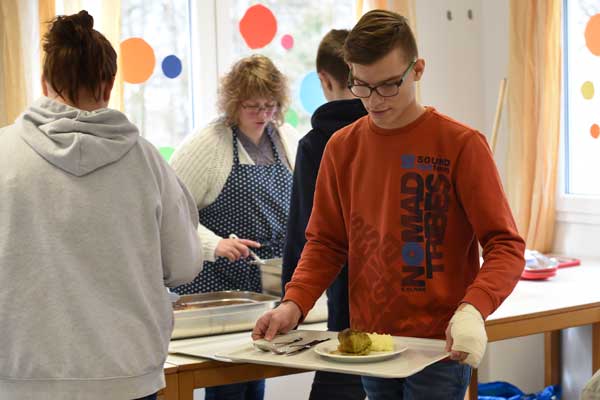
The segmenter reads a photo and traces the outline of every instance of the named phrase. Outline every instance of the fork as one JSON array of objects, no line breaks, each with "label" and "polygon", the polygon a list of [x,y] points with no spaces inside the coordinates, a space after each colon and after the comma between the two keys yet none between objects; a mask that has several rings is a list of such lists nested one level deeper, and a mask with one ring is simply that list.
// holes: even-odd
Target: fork
[{"label": "fork", "polygon": [[271,343],[274,345],[281,346],[285,345],[289,345],[293,343],[295,343],[304,339],[302,337],[298,337],[290,341],[285,342],[281,342],[273,343],[275,342]]},{"label": "fork", "polygon": [[291,351],[282,351],[278,349],[278,353],[277,351],[276,354],[283,354],[287,356],[294,355],[304,351],[311,348],[320,343],[330,340],[330,338],[326,338],[324,339],[320,339],[314,340],[305,344],[299,345],[291,345],[286,347],[300,347],[297,349],[295,349]]}]

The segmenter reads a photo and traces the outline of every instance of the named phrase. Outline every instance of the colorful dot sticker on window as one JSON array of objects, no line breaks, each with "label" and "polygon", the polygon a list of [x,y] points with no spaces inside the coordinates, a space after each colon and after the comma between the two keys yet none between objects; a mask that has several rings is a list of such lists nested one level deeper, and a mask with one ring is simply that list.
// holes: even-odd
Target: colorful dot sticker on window
[{"label": "colorful dot sticker on window", "polygon": [[123,41],[120,46],[122,61],[122,69],[124,81],[130,83],[143,83],[152,75],[156,61],[153,48],[143,39],[134,37]]},{"label": "colorful dot sticker on window", "polygon": [[313,71],[307,74],[302,80],[300,88],[300,98],[303,108],[311,115],[318,107],[326,102],[317,73]]},{"label": "colorful dot sticker on window", "polygon": [[286,122],[294,127],[297,127],[299,121],[297,112],[292,108],[288,109],[288,110],[285,115],[285,122]]},{"label": "colorful dot sticker on window", "polygon": [[181,61],[177,56],[173,55],[169,55],[163,60],[162,65],[162,69],[165,76],[172,79],[180,75],[182,69],[182,65]]},{"label": "colorful dot sticker on window", "polygon": [[592,82],[588,81],[587,81],[582,84],[581,89],[582,96],[587,100],[589,100],[593,98],[594,94],[594,86]]},{"label": "colorful dot sticker on window", "polygon": [[600,135],[600,128],[597,124],[593,124],[590,129],[590,133],[593,138],[597,140]]},{"label": "colorful dot sticker on window", "polygon": [[277,20],[269,8],[259,4],[249,7],[239,23],[239,29],[241,34],[247,45],[251,49],[256,49],[264,47],[272,41],[275,36],[277,29]]},{"label": "colorful dot sticker on window", "polygon": [[167,162],[169,161],[171,157],[174,152],[174,148],[170,147],[160,147],[159,150],[159,152]]},{"label": "colorful dot sticker on window", "polygon": [[587,23],[585,30],[585,40],[587,48],[589,49],[591,53],[597,56],[600,56],[600,14],[596,14],[591,17]]},{"label": "colorful dot sticker on window", "polygon": [[287,50],[290,50],[294,45],[294,40],[292,36],[288,34],[285,34],[281,39],[281,43],[283,48]]}]

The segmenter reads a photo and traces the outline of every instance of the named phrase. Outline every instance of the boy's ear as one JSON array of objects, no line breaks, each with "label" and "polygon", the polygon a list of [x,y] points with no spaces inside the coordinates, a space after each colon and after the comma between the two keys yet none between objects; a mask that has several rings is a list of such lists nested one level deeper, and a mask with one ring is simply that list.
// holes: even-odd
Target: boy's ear
[{"label": "boy's ear", "polygon": [[324,90],[332,91],[334,87],[333,86],[334,82],[332,78],[326,72],[322,71],[317,73],[319,74],[318,75],[322,86]]},{"label": "boy's ear", "polygon": [[413,69],[415,73],[414,81],[418,81],[422,78],[425,68],[425,60],[421,58],[419,58],[415,63]]}]

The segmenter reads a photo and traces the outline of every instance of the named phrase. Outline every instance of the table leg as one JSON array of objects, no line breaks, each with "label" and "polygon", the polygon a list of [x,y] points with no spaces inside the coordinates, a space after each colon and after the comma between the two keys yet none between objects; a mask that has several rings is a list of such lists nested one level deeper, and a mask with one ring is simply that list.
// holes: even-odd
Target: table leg
[{"label": "table leg", "polygon": [[193,400],[194,384],[194,375],[193,371],[181,371],[177,373],[178,377],[178,382],[179,400]]},{"label": "table leg", "polygon": [[178,383],[178,378],[177,374],[165,374],[166,387],[161,391],[161,400],[179,400]]},{"label": "table leg", "polygon": [[545,386],[561,383],[561,331],[552,331],[544,333],[544,378]]},{"label": "table leg", "polygon": [[592,326],[592,374],[593,374],[600,369],[600,323],[594,323]]}]

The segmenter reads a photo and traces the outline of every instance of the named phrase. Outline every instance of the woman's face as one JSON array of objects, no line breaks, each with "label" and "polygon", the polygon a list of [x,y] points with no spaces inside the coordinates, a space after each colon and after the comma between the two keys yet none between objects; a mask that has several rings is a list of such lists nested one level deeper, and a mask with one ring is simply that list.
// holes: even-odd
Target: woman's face
[{"label": "woman's face", "polygon": [[256,97],[242,101],[240,108],[238,112],[239,117],[239,127],[244,134],[252,136],[259,136],[264,130],[266,126],[272,119],[277,109],[277,104],[273,99],[269,99]]}]

